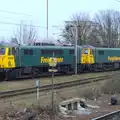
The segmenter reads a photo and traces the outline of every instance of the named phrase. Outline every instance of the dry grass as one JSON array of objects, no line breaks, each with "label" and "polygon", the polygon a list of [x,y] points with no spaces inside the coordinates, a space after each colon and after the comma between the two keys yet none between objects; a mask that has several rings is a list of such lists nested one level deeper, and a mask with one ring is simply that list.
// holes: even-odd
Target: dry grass
[{"label": "dry grass", "polygon": [[[36,85],[36,80],[34,79],[32,80],[28,79],[30,80],[20,81],[14,81],[0,82],[0,91],[11,90],[25,88],[32,87]],[[65,77],[61,76],[57,77],[55,75],[54,79],[54,83],[59,83],[69,81],[79,80],[85,78],[96,77],[101,76],[112,73],[110,72],[106,72],[102,73],[94,73],[82,74],[78,75],[64,76]],[[41,86],[49,84],[51,84],[51,79],[50,77],[48,78],[40,78],[40,84]]]},{"label": "dry grass", "polygon": [[[0,120],[40,120],[38,119],[46,120],[50,120],[52,116],[52,111],[51,113],[52,109],[51,106],[39,107],[41,106],[37,105],[32,104],[32,105],[28,107],[30,108],[18,109],[17,107],[17,109],[14,107],[9,107],[0,113]],[[56,107],[54,107],[54,114],[56,118],[60,120],[59,116],[58,115],[58,108]]]},{"label": "dry grass", "polygon": [[80,96],[90,100],[93,100],[98,98],[102,95],[101,94],[98,88],[96,89],[88,88],[82,92]]},{"label": "dry grass", "polygon": [[92,88],[90,87],[84,89],[83,92],[81,92],[80,96],[90,99],[92,99],[97,98],[95,99],[99,98],[102,94],[114,95],[112,94],[119,94],[120,92],[120,78],[118,77],[114,77],[114,79],[109,79],[105,81],[100,85],[99,83],[97,86],[97,84],[93,87]]},{"label": "dry grass", "polygon": [[[89,88],[86,84],[86,86],[81,86],[66,88],[58,90],[55,90],[54,93],[54,98],[55,102],[54,103],[58,104],[63,100],[69,99],[77,97],[84,97],[90,99],[94,99],[94,95],[96,98],[100,96],[99,90],[95,89],[91,89],[93,88],[97,88],[98,84],[95,84],[91,83],[90,85],[89,83]],[[13,105],[19,108],[24,108],[25,106],[27,107],[31,105],[32,103],[37,104],[39,104],[42,108],[44,105],[48,105],[51,104],[51,91],[46,91],[48,92],[42,92],[40,93],[40,97],[38,101],[36,98],[36,93],[27,95],[20,96],[16,96],[5,100],[1,99],[0,102],[0,110],[4,109],[5,107],[10,105],[11,101],[13,101]],[[99,84],[100,86],[100,83]]]},{"label": "dry grass", "polygon": [[116,94],[119,93],[120,93],[120,79],[114,79],[112,80],[106,81],[102,88],[101,89],[104,94],[115,94],[116,92]]}]

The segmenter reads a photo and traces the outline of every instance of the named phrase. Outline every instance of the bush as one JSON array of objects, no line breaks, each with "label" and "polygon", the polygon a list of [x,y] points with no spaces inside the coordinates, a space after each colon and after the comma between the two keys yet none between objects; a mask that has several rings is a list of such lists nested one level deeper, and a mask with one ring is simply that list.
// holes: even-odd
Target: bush
[{"label": "bush", "polygon": [[81,96],[87,99],[93,99],[91,100],[96,99],[101,96],[99,88],[88,88],[86,89],[82,92],[80,96]]},{"label": "bush", "polygon": [[102,92],[105,94],[111,94],[120,93],[120,80],[116,79],[118,80],[110,80],[106,81],[102,88]]}]

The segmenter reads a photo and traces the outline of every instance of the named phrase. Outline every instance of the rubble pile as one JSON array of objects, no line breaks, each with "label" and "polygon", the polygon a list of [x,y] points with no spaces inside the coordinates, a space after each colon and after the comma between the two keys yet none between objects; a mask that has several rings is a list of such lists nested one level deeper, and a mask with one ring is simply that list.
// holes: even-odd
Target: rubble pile
[{"label": "rubble pile", "polygon": [[[47,106],[44,108],[42,108],[38,106],[35,106],[31,108],[26,108],[18,110],[18,109],[13,108],[9,108],[1,112],[0,113],[0,120],[51,120],[52,114],[52,109],[48,106]],[[64,119],[59,116],[57,110],[56,112],[56,108],[54,114],[55,115],[55,119],[60,120]]]}]

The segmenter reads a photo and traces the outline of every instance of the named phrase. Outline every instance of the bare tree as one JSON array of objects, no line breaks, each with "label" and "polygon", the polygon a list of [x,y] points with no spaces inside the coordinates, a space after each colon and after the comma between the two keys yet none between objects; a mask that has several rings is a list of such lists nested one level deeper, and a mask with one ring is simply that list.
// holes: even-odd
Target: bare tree
[{"label": "bare tree", "polygon": [[99,11],[99,13],[95,14],[94,21],[99,24],[99,29],[96,30],[97,35],[99,36],[99,40],[104,44],[102,45],[107,45],[109,47],[119,47],[120,45],[119,37],[120,29],[120,12],[113,10],[107,10],[105,11]]},{"label": "bare tree", "polygon": [[92,23],[90,20],[90,18],[88,14],[84,13],[78,13],[80,14],[75,14],[72,16],[70,22],[72,23],[65,23],[65,27],[63,31],[62,30],[62,35],[65,39],[66,42],[70,42],[70,43],[74,44],[75,32],[75,27],[70,27],[72,26],[76,26],[74,25],[80,26],[76,28],[78,28],[78,44],[82,45],[83,44],[87,44],[89,35],[91,31],[91,27]]},{"label": "bare tree", "polygon": [[[26,44],[33,43],[31,42],[36,41],[37,37],[37,31],[33,25],[28,25],[30,26],[24,25],[20,25],[20,29],[17,29],[15,32],[15,39],[12,39],[11,41],[16,43],[20,43],[21,45],[21,43]],[[22,37],[22,42],[21,40]]]},{"label": "bare tree", "polygon": [[88,42],[87,43],[96,47],[101,47],[102,45],[101,39],[100,38],[98,34],[99,26],[99,24],[93,21],[93,24],[92,24],[90,33],[87,39],[88,39]]},{"label": "bare tree", "polygon": [[19,44],[17,38],[13,38],[12,36],[11,41],[11,43]]}]

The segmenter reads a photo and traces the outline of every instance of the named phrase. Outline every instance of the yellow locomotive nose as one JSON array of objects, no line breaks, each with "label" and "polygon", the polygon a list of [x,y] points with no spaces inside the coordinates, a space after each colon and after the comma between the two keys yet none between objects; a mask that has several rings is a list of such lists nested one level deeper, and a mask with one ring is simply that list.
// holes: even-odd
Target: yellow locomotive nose
[{"label": "yellow locomotive nose", "polygon": [[93,64],[94,62],[94,56],[92,52],[92,49],[90,48],[83,48],[81,56],[81,63],[84,64]]},{"label": "yellow locomotive nose", "polygon": [[4,68],[4,64],[5,58],[4,60],[5,56],[6,48],[0,48],[0,68]]},{"label": "yellow locomotive nose", "polygon": [[0,68],[3,68],[8,69],[6,68],[10,69],[8,68],[14,68],[15,66],[15,62],[14,58],[15,60],[14,55],[11,54],[11,52],[10,48],[0,48]]}]

